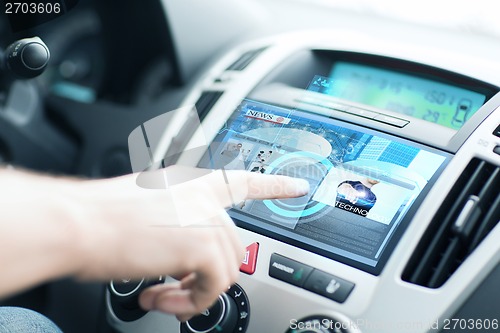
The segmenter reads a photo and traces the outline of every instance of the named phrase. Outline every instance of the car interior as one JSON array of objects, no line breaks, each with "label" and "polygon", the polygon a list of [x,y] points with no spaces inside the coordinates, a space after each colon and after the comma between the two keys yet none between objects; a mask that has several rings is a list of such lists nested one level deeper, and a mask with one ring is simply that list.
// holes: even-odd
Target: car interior
[{"label": "car interior", "polygon": [[0,306],[12,305],[36,310],[53,320],[64,332],[75,333],[213,333],[352,333],[499,332],[500,310],[500,25],[494,1],[478,0],[473,2],[366,0],[151,0],[147,1],[75,0],[71,1],[30,1],[62,5],[60,15],[47,15],[33,18],[10,1],[0,13],[1,86],[0,91],[0,162],[5,166],[87,179],[108,178],[173,165],[284,175],[306,179],[311,187],[308,195],[294,199],[246,200],[228,210],[247,249],[238,282],[227,289],[210,308],[186,322],[179,322],[174,315],[140,309],[137,296],[147,287],[174,280],[170,276],[146,277],[139,281],[83,282],[68,278],[41,285],[1,301]]}]

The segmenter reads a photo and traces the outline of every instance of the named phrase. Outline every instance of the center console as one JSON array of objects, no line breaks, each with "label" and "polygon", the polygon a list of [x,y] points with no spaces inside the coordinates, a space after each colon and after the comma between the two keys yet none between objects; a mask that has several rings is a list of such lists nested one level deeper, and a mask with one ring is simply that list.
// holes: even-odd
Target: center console
[{"label": "center console", "polygon": [[[208,70],[184,102],[186,106],[195,105],[202,126],[192,126],[190,107],[170,119],[162,135],[150,135],[142,128],[145,143],[155,137],[154,158],[141,164],[179,164],[206,168],[286,175],[306,179],[311,189],[308,195],[294,199],[241,202],[229,210],[243,241],[248,245],[238,284],[231,286],[210,309],[183,324],[167,314],[145,312],[138,308],[135,297],[150,284],[169,282],[169,278],[113,282],[107,293],[107,312],[110,323],[120,332],[251,332],[424,332],[440,329],[500,262],[500,198],[498,191],[500,184],[500,80],[492,79],[489,69],[465,59],[448,63],[445,56],[430,53],[419,59],[408,50],[366,42],[359,36],[336,38],[325,32],[309,32],[271,38],[246,44],[231,52]],[[476,67],[475,76],[462,71],[469,64]],[[484,318],[492,327],[494,318]]]}]

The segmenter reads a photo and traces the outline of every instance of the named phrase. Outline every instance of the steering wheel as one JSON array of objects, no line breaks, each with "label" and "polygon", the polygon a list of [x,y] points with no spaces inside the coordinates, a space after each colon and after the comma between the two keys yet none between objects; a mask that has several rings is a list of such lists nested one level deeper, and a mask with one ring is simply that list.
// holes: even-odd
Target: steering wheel
[{"label": "steering wheel", "polygon": [[[31,34],[38,34],[46,41],[54,60],[44,75],[36,80],[24,81],[14,80],[0,87],[0,162],[42,171],[93,177],[109,177],[131,172],[128,150],[128,136],[133,129],[152,118],[177,108],[185,91],[176,69],[174,50],[165,14],[160,1],[144,6],[132,0],[118,12],[114,1],[90,1],[68,14],[33,30],[22,32],[25,36]],[[92,91],[95,97],[87,100],[78,97],[86,87]],[[3,44],[19,34],[5,36],[0,35]],[[158,75],[158,65],[165,69],[162,75]],[[79,91],[70,93],[79,86]]]}]

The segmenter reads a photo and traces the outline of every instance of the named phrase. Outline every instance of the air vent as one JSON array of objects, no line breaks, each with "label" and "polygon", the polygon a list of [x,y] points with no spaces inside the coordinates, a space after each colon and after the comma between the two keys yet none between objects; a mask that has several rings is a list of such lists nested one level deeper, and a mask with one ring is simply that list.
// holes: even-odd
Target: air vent
[{"label": "air vent", "polygon": [[426,287],[435,288],[442,286],[468,256],[498,223],[500,219],[500,167],[478,159],[473,159],[466,168],[437,212],[417,248],[403,274],[403,280]]},{"label": "air vent", "polygon": [[263,52],[266,48],[260,48],[260,49],[249,51],[245,53],[236,61],[225,70],[240,71],[241,71],[245,69],[255,58]]},{"label": "air vent", "polygon": [[207,114],[208,114],[211,109],[219,99],[222,95],[224,93],[220,91],[207,91],[202,93],[202,94],[198,100],[195,104],[196,109],[198,113],[200,120],[203,120]]}]

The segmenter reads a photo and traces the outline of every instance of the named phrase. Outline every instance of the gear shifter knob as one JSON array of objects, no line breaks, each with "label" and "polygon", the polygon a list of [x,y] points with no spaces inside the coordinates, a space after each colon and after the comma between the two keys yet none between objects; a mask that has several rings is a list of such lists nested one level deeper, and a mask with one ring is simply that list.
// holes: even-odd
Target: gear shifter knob
[{"label": "gear shifter knob", "polygon": [[32,37],[19,40],[11,44],[5,51],[4,59],[3,60],[5,69],[9,70],[16,78],[27,79],[33,78],[43,73],[50,59],[50,53],[48,48],[42,40],[38,37]]}]

